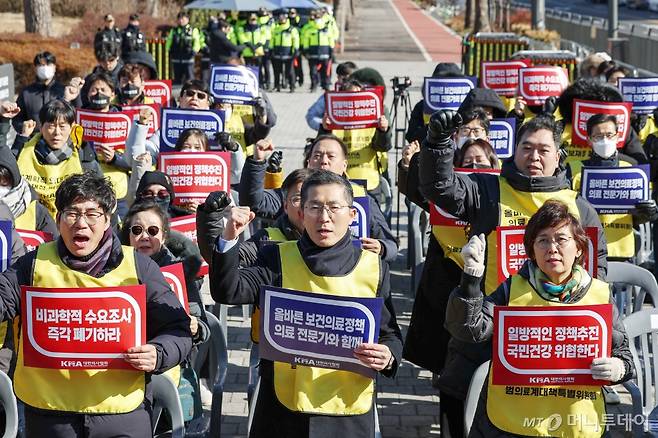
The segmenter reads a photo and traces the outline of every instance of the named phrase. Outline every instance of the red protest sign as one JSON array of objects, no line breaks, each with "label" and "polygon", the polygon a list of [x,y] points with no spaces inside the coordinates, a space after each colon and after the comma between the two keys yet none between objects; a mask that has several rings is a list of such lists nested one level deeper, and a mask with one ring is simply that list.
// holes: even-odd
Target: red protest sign
[{"label": "red protest sign", "polygon": [[27,251],[31,251],[37,248],[40,244],[52,241],[54,236],[50,233],[37,231],[16,229],[17,232],[24,242],[26,247]]},{"label": "red protest sign", "polygon": [[[184,235],[196,244],[197,242],[196,215],[192,214],[192,215],[181,216],[170,220],[170,228]],[[199,277],[207,275],[209,271],[209,266],[204,260],[197,276]]]},{"label": "red protest sign", "polygon": [[96,143],[95,144],[110,146],[116,149],[124,149],[126,141],[136,112],[129,110],[118,112],[102,112],[80,109],[76,111],[76,117],[77,123],[83,127],[83,140]]},{"label": "red protest sign", "polygon": [[632,109],[632,103],[628,102],[617,102],[613,103],[573,99],[572,138],[572,144],[580,146],[588,146],[587,122],[592,115],[597,114],[613,115],[617,118],[618,136],[617,148],[622,148],[629,133],[630,125],[630,116]]},{"label": "red protest sign", "polygon": [[383,104],[382,91],[379,87],[362,91],[328,91],[325,95],[325,111],[328,116],[330,123],[329,129],[357,129],[374,127],[378,126],[379,119],[383,112]]},{"label": "red protest sign", "polygon": [[480,81],[483,88],[488,88],[494,90],[498,95],[505,96],[514,96],[518,88],[519,80],[519,69],[530,66],[530,60],[525,60],[501,61],[483,61],[481,69],[481,77]]},{"label": "red protest sign", "polygon": [[[508,226],[504,227],[497,227],[498,275],[499,284],[503,282],[509,277],[517,273],[528,258],[523,241],[525,229],[525,226]],[[584,259],[583,264],[585,268],[592,277],[596,277],[597,271],[598,231],[596,227],[586,227],[585,231],[590,241],[589,247]]]},{"label": "red protest sign", "polygon": [[590,385],[601,386],[604,382],[592,379],[590,365],[594,358],[609,357],[611,353],[612,311],[612,304],[584,306],[494,306],[494,322],[492,368],[492,380],[494,385],[534,385],[538,386],[555,385]]},{"label": "red protest sign", "polygon": [[172,90],[172,80],[150,80],[144,82],[144,95],[150,97],[158,104],[163,107],[173,107]]},{"label": "red protest sign", "polygon": [[184,272],[182,263],[178,263],[160,268],[165,279],[189,315],[189,305],[186,284]]},{"label": "red protest sign", "polygon": [[139,120],[139,114],[142,109],[145,109],[149,111],[149,122],[148,137],[154,134],[160,129],[161,123],[161,117],[160,104],[143,104],[124,106],[123,105],[122,110],[127,111],[134,111],[135,113],[133,120]]},{"label": "red protest sign", "polygon": [[123,360],[123,353],[129,348],[146,343],[145,285],[108,288],[45,288],[21,286],[21,319],[24,344],[24,357],[25,365],[34,367],[60,369],[135,369]]},{"label": "red protest sign", "polygon": [[568,75],[566,69],[559,67],[544,66],[542,67],[533,67],[521,68],[519,71],[519,95],[525,99],[528,105],[542,105],[547,98],[552,96],[557,97],[566,89],[569,83]]},{"label": "red protest sign", "polygon": [[204,202],[210,192],[221,190],[230,192],[230,184],[229,180],[230,170],[230,152],[162,152],[159,156],[159,169],[170,176],[173,184],[176,195],[174,203],[180,205],[192,202],[200,203]]}]

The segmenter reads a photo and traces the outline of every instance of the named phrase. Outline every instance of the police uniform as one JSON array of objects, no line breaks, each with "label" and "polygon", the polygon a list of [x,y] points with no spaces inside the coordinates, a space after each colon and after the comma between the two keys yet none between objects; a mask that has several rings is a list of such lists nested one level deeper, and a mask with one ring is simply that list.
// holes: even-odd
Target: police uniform
[{"label": "police uniform", "polygon": [[331,56],[335,42],[334,37],[335,35],[326,23],[318,24],[314,21],[309,21],[302,30],[301,37],[301,45],[303,53],[308,60],[311,79],[311,89],[315,89],[320,84],[325,90],[329,90],[331,85]]},{"label": "police uniform", "polygon": [[140,51],[145,52],[146,50],[146,41],[143,32],[136,26],[130,24],[122,31],[122,57],[125,63],[126,59],[131,53]]},{"label": "police uniform", "polygon": [[[389,347],[395,359],[392,369],[383,372],[387,377],[395,374],[401,347],[400,334],[390,302],[388,268],[376,254],[354,247],[351,242],[351,235],[348,231],[341,241],[329,248],[318,248],[306,234],[297,242],[288,242],[264,247],[256,266],[238,270],[239,257],[237,245],[223,253],[215,251],[211,271],[212,294],[215,301],[225,303],[256,303],[260,285],[264,284],[324,294],[365,297],[381,296],[385,303],[382,309],[379,342]],[[374,413],[373,406],[375,391],[373,380],[351,372],[324,369],[300,365],[293,368],[288,364],[261,360],[260,369],[261,380],[250,437],[283,436],[287,437],[374,436]]]},{"label": "police uniform", "polygon": [[[294,59],[300,47],[299,30],[288,21],[283,24],[277,23],[274,27],[272,32],[271,47],[270,53],[272,60],[274,72],[274,85],[278,92],[287,82],[291,92],[295,90],[295,79],[293,65]],[[282,73],[284,79],[281,78]]]},{"label": "police uniform", "polygon": [[188,24],[184,26],[177,26],[170,31],[166,43],[166,48],[169,53],[173,67],[175,83],[184,83],[186,80],[195,79],[194,68],[194,59],[195,55],[201,48],[201,38],[199,30]]}]

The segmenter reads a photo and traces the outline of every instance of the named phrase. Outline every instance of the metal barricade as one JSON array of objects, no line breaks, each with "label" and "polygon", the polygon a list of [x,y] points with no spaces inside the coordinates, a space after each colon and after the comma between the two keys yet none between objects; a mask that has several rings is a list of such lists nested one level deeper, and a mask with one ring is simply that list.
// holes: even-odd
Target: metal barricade
[{"label": "metal barricade", "polygon": [[158,73],[159,79],[172,79],[172,71],[169,57],[169,53],[166,49],[166,39],[162,38],[157,38],[155,39],[147,39],[146,46],[147,51],[152,55],[155,62]]},{"label": "metal barricade", "polygon": [[465,36],[462,42],[462,60],[465,74],[469,76],[479,76],[482,61],[504,61],[509,60],[514,53],[529,48],[529,42],[528,38],[512,33],[480,32],[474,34],[469,34]]},{"label": "metal barricade", "polygon": [[521,50],[514,53],[511,57],[511,59],[527,59],[531,60],[533,65],[548,65],[562,67],[566,69],[568,73],[570,82],[576,81],[578,74],[578,58],[576,53],[568,50]]}]

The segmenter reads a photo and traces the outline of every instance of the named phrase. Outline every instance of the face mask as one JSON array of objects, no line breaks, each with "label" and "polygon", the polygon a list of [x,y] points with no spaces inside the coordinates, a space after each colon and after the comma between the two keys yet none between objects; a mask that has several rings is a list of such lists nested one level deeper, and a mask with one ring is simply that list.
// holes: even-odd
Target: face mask
[{"label": "face mask", "polygon": [[104,108],[109,105],[110,101],[110,97],[100,92],[95,95],[91,96],[89,100],[89,108],[92,109],[100,109]]},{"label": "face mask", "polygon": [[36,68],[36,74],[38,79],[42,81],[46,81],[51,79],[54,77],[55,71],[55,67],[51,65],[41,65]]},{"label": "face mask", "polygon": [[323,25],[323,20],[321,19],[316,19],[315,21],[316,25],[321,26]]},{"label": "face mask", "polygon": [[617,144],[616,140],[612,139],[607,139],[605,138],[601,140],[593,142],[592,146],[595,153],[599,156],[603,158],[610,158],[616,153],[617,149]]},{"label": "face mask", "polygon": [[171,200],[171,198],[170,197],[162,198],[156,197],[154,199],[156,203],[164,212],[168,211]]},{"label": "face mask", "polygon": [[473,169],[489,169],[492,167],[490,166],[485,164],[479,163],[474,163],[474,162],[469,164],[461,166],[462,168]]},{"label": "face mask", "polygon": [[7,186],[0,186],[0,198],[3,198],[11,191],[11,187]]},{"label": "face mask", "polygon": [[121,95],[123,99],[128,100],[132,99],[138,96],[140,92],[138,87],[130,83],[121,88]]},{"label": "face mask", "polygon": [[469,137],[463,137],[459,136],[456,141],[456,145],[457,149],[461,149],[462,147],[465,143],[467,141],[471,138]]}]

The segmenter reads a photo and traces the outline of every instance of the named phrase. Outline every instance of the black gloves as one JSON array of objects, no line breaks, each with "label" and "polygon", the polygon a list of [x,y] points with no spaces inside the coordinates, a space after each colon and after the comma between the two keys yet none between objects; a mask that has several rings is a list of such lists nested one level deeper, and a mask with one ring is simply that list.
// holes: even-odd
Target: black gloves
[{"label": "black gloves", "polygon": [[558,106],[558,102],[557,97],[553,96],[549,96],[545,101],[542,108],[542,113],[546,115],[551,116],[553,117],[556,110]]},{"label": "black gloves", "polygon": [[656,221],[658,218],[658,208],[654,200],[650,200],[646,201],[641,201],[635,204],[635,206],[630,212],[633,217],[635,223],[639,224]]},{"label": "black gloves", "polygon": [[267,161],[267,167],[266,171],[270,173],[278,173],[282,171],[282,167],[281,165],[283,157],[283,152],[279,150],[275,150],[270,156]]},{"label": "black gloves", "polygon": [[221,148],[225,151],[236,152],[240,146],[240,144],[232,138],[229,132],[219,132],[216,134],[216,138]]},{"label": "black gloves", "polygon": [[225,208],[229,206],[231,201],[228,193],[224,191],[214,191],[209,194],[204,203],[200,204],[197,208],[207,213],[210,213],[224,210]]},{"label": "black gloves", "polygon": [[428,126],[426,139],[424,144],[431,148],[439,148],[451,146],[451,138],[463,121],[461,117],[456,111],[450,110],[440,110],[432,114]]}]

